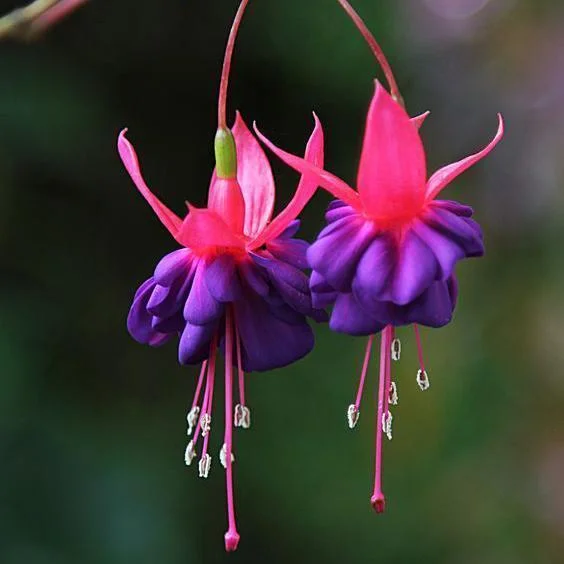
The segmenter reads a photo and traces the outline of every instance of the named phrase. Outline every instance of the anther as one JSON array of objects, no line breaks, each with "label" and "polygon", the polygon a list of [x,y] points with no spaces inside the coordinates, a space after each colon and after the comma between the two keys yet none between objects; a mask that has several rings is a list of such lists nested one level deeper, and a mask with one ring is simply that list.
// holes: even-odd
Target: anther
[{"label": "anther", "polygon": [[187,434],[189,436],[191,435],[197,423],[200,412],[200,406],[193,406],[187,415],[187,421],[188,425]]},{"label": "anther", "polygon": [[390,411],[386,411],[388,412],[382,415],[382,430],[387,436],[388,440],[392,440],[392,423],[393,417]]},{"label": "anther", "polygon": [[206,435],[210,432],[211,426],[211,415],[207,413],[204,413],[201,418],[202,437],[206,437]]},{"label": "anther", "polygon": [[251,423],[251,417],[250,410],[248,407],[241,404],[236,404],[234,411],[234,426],[239,428],[248,429]]},{"label": "anther", "polygon": [[[219,457],[221,465],[226,469],[227,465],[227,448],[225,443],[224,443],[221,448],[219,453]],[[231,456],[231,461],[232,463],[236,460],[232,451]]]},{"label": "anther", "polygon": [[430,383],[428,375],[426,371],[426,370],[419,369],[417,373],[416,381],[422,391],[426,390],[430,387]]},{"label": "anther", "polygon": [[401,356],[401,341],[397,338],[396,338],[392,341],[391,348],[391,356],[394,361],[399,361]]},{"label": "anther", "polygon": [[190,466],[193,460],[196,455],[196,452],[194,444],[192,440],[190,440],[186,448],[184,457],[186,466]]},{"label": "anther", "polygon": [[348,424],[350,429],[352,429],[357,425],[359,418],[360,414],[359,410],[355,404],[350,404],[347,410],[347,418]]},{"label": "anther", "polygon": [[397,390],[397,386],[395,382],[393,380],[390,385],[389,396],[389,404],[394,406],[398,404],[399,398]]},{"label": "anther", "polygon": [[212,458],[207,452],[200,460],[198,464],[199,473],[199,477],[204,478],[208,478],[211,466]]}]

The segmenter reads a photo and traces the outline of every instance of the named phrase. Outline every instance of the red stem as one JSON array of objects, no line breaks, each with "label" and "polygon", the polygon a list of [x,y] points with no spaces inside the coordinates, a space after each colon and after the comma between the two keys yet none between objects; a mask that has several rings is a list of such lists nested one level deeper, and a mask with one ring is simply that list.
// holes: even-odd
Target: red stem
[{"label": "red stem", "polygon": [[218,102],[218,129],[227,129],[226,118],[226,107],[228,86],[233,50],[239,27],[249,0],[242,0],[235,16],[230,32],[225,52],[221,77]]},{"label": "red stem", "polygon": [[392,97],[397,101],[403,105],[403,101],[396,82],[390,65],[385,56],[383,51],[366,25],[359,15],[347,0],[337,0],[342,7],[352,20],[371,49],[385,76],[389,86]]}]

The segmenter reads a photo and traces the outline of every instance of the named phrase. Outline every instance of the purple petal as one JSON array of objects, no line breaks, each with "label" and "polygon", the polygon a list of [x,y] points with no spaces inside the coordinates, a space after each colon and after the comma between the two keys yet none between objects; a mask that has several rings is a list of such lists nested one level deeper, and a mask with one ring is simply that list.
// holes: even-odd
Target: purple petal
[{"label": "purple petal", "polygon": [[184,307],[184,317],[189,324],[202,325],[206,325],[220,317],[224,311],[224,305],[213,298],[206,283],[206,264],[204,260],[200,260],[197,267],[193,283],[187,300]]},{"label": "purple petal", "polygon": [[431,250],[417,235],[413,230],[409,229],[405,234],[399,250],[399,257],[394,274],[392,289],[392,301],[399,305],[405,305],[412,301],[426,290],[436,278],[438,266],[437,260]]},{"label": "purple petal", "polygon": [[250,294],[235,303],[235,317],[240,337],[244,371],[264,371],[288,365],[307,355],[313,347],[314,343],[313,332],[306,322],[291,325],[280,320],[270,312],[267,304],[256,295]]},{"label": "purple petal", "polygon": [[293,220],[279,236],[275,239],[273,240],[280,239],[288,239],[292,238],[296,234],[300,227],[300,220]]},{"label": "purple petal", "polygon": [[410,323],[416,323],[427,326],[436,328],[441,327],[447,324],[451,321],[454,309],[454,305],[451,299],[451,294],[449,290],[449,283],[440,281],[433,284],[416,300],[410,306],[405,319]]},{"label": "purple petal", "polygon": [[244,261],[239,264],[239,272],[242,278],[252,290],[260,296],[265,297],[269,294],[270,288],[264,271],[252,261]]},{"label": "purple petal", "polygon": [[433,200],[430,205],[432,205],[453,213],[456,215],[463,217],[471,217],[473,214],[473,209],[469,206],[464,205],[452,200]]},{"label": "purple petal", "polygon": [[299,269],[305,269],[309,267],[306,255],[309,245],[306,241],[298,239],[289,239],[285,240],[275,240],[267,244],[267,249],[274,257],[283,262],[285,262]]},{"label": "purple petal", "polygon": [[185,325],[185,321],[181,312],[179,312],[174,315],[170,317],[166,318],[162,318],[155,316],[152,319],[152,326],[154,330],[163,333],[181,333],[183,330]]},{"label": "purple petal", "polygon": [[361,307],[354,297],[352,293],[340,293],[337,298],[330,319],[330,328],[334,331],[357,336],[375,334],[385,326],[374,318],[368,315],[366,309]]},{"label": "purple petal", "polygon": [[419,237],[431,250],[435,256],[440,267],[440,279],[444,281],[448,279],[452,274],[455,266],[458,261],[465,258],[466,254],[463,248],[458,244],[457,240],[451,240],[445,232],[441,233],[424,222],[417,219],[413,225],[413,230]]},{"label": "purple petal", "polygon": [[182,248],[166,255],[156,266],[154,274],[155,279],[159,285],[167,287],[172,285],[173,282],[179,277],[190,271],[194,254],[188,249]]},{"label": "purple petal", "polygon": [[375,238],[364,253],[358,264],[355,277],[352,286],[353,292],[358,301],[366,307],[370,307],[371,303],[390,299],[390,288],[396,260],[395,244],[389,236],[382,235]]},{"label": "purple petal", "polygon": [[179,358],[180,364],[195,364],[201,362],[207,358],[209,354],[211,340],[217,327],[217,322],[213,322],[205,325],[195,325],[187,322],[181,336],[178,350]]},{"label": "purple petal", "polygon": [[205,279],[209,292],[213,298],[219,302],[226,303],[236,300],[241,295],[241,288],[237,272],[235,261],[232,255],[226,253],[218,256],[210,264],[206,266],[205,275]]},{"label": "purple petal", "polygon": [[154,346],[158,346],[165,343],[172,336],[155,331],[152,327],[152,316],[146,309],[147,303],[155,285],[154,279],[150,277],[139,289],[131,307],[127,319],[127,327],[130,334],[138,343]]},{"label": "purple petal", "polygon": [[343,202],[339,200],[333,200],[328,207],[325,216],[326,221],[330,224],[335,222],[341,219],[348,217],[357,213],[352,207],[347,205]]},{"label": "purple petal", "polygon": [[351,285],[359,259],[375,235],[375,228],[372,223],[355,218],[351,219],[347,218],[340,228],[332,231],[327,235],[327,231],[332,227],[340,224],[343,219],[331,225],[323,231],[319,238],[310,247],[307,255],[311,268],[321,273],[335,289],[346,292],[350,290]]}]

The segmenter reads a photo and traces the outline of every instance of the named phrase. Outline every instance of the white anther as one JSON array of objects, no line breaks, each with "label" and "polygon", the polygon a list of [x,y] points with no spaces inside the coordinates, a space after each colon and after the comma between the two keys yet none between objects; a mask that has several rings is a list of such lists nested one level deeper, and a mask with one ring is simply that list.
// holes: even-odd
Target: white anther
[{"label": "white anther", "polygon": [[241,404],[236,404],[234,411],[234,426],[239,427],[245,429],[249,429],[251,422],[251,414],[249,408]]},{"label": "white anther", "polygon": [[199,473],[199,477],[204,478],[208,478],[211,466],[212,460],[210,455],[207,452],[200,460],[198,464]]},{"label": "white anther", "polygon": [[190,440],[186,448],[184,457],[186,466],[190,466],[192,462],[196,455],[196,452],[194,444],[192,440]]},{"label": "white anther", "polygon": [[426,390],[430,387],[430,383],[428,375],[426,371],[424,370],[419,369],[417,373],[416,381],[422,391]]},{"label": "white anther", "polygon": [[[227,468],[226,460],[227,448],[225,442],[220,449],[219,457],[221,465],[225,468]],[[232,451],[231,456],[231,461],[232,463],[236,460]]]},{"label": "white anther", "polygon": [[207,413],[204,413],[201,417],[200,424],[201,422],[202,437],[204,437],[210,432],[211,426],[211,415]]},{"label": "white anther", "polygon": [[392,381],[390,386],[389,395],[389,404],[392,405],[397,405],[399,400],[396,382]]},{"label": "white anther", "polygon": [[348,424],[350,429],[352,429],[357,425],[359,418],[360,414],[359,410],[355,404],[350,404],[347,410],[347,418]]},{"label": "white anther", "polygon": [[401,341],[397,338],[396,338],[392,341],[391,346],[391,356],[394,361],[399,361],[401,356]]},{"label": "white anther", "polygon": [[392,441],[392,422],[393,418],[391,413],[389,410],[388,412],[382,415],[382,431],[386,434],[388,439]]},{"label": "white anther", "polygon": [[187,421],[188,425],[187,434],[189,436],[191,435],[197,423],[200,412],[199,406],[193,406],[187,415]]}]

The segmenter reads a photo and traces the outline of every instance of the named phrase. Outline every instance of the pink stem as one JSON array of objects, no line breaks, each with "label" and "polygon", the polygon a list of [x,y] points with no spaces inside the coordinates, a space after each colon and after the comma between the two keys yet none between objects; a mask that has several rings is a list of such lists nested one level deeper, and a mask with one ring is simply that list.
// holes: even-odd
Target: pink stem
[{"label": "pink stem", "polygon": [[233,422],[232,414],[233,410],[233,368],[232,363],[233,341],[232,313],[231,307],[228,306],[226,314],[225,347],[225,433],[224,440],[225,448],[227,502],[228,516],[228,529],[225,535],[225,547],[227,552],[236,551],[240,537],[237,531],[235,513],[233,486],[232,451],[232,444]]},{"label": "pink stem", "polygon": [[386,392],[385,388],[386,382],[389,377],[387,373],[389,369],[388,355],[391,342],[390,338],[391,334],[391,326],[386,326],[382,333],[381,339],[380,362],[380,367],[376,424],[376,439],[375,474],[373,494],[371,498],[371,502],[376,512],[380,513],[385,510],[385,497],[382,491],[381,477],[382,471],[382,444],[383,440],[382,431],[382,421]]},{"label": "pink stem", "polygon": [[218,103],[218,129],[227,129],[226,118],[226,107],[228,86],[233,50],[239,27],[249,0],[242,0],[236,13],[228,39],[224,58],[220,84]]},{"label": "pink stem", "polygon": [[342,7],[352,20],[369,46],[382,69],[388,83],[392,97],[403,105],[403,100],[400,93],[390,65],[375,38],[359,15],[350,4],[347,0],[337,0]]},{"label": "pink stem", "polygon": [[236,348],[237,360],[238,378],[239,396],[240,404],[245,407],[245,386],[244,379],[245,375],[242,366],[241,349],[240,338],[239,333],[235,325],[235,334]]},{"label": "pink stem", "polygon": [[357,410],[359,410],[364,387],[366,374],[368,369],[372,347],[373,343],[374,335],[370,335],[368,339],[365,354],[362,370],[356,397],[355,404]]},{"label": "pink stem", "polygon": [[202,363],[202,365],[193,400],[192,405],[192,410],[197,405],[201,394],[201,390],[206,372],[207,365],[208,361],[207,360]]},{"label": "pink stem", "polygon": [[417,325],[418,324],[414,324],[414,330],[416,341],[418,360],[419,360],[420,368],[423,372],[425,371],[425,367],[424,362],[422,346],[420,336],[419,329]]}]

